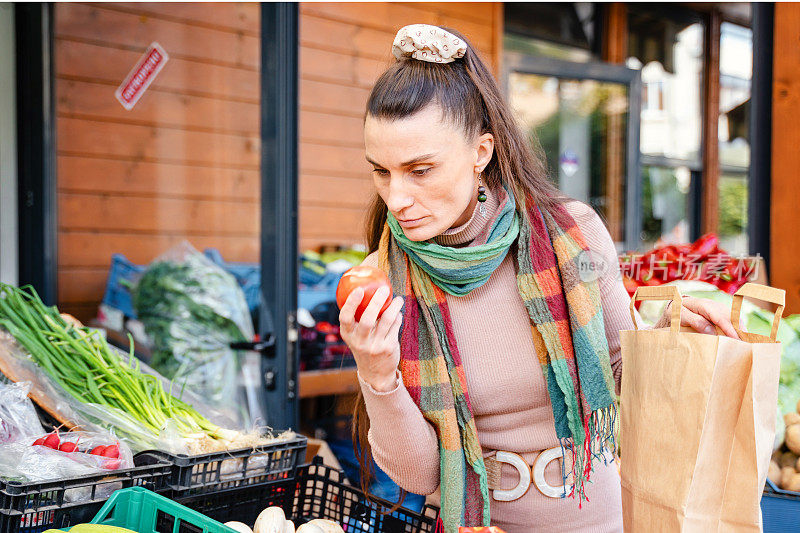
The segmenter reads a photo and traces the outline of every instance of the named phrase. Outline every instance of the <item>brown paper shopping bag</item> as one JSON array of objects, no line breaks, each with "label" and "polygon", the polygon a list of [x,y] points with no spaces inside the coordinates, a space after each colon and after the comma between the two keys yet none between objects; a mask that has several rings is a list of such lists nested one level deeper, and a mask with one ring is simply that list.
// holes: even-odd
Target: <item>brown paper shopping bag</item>
[{"label": "brown paper shopping bag", "polygon": [[[621,394],[621,470],[624,530],[628,532],[689,532],[760,531],[760,496],[764,486],[774,437],[781,346],[775,340],[784,302],[784,291],[760,285],[747,284],[734,295],[731,318],[741,340],[719,335],[700,334],[680,327],[681,297],[676,286],[639,287],[631,303],[631,314],[636,300],[672,300],[671,323],[668,329],[621,332],[623,371]],[[759,299],[779,305],[770,338],[738,330],[742,301],[744,297]]]}]

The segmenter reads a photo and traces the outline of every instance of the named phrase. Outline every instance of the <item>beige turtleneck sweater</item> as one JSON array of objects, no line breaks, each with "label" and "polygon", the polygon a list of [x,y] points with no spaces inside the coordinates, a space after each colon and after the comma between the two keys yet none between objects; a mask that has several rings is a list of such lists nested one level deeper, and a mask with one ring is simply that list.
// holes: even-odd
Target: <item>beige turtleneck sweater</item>
[{"label": "beige turtleneck sweater", "polygon": [[[511,252],[483,286],[462,297],[446,295],[456,340],[462,359],[479,438],[485,458],[500,450],[518,453],[531,466],[540,451],[559,445],[545,379],[536,355],[530,329],[530,319],[517,290],[515,264]],[[413,493],[433,494],[439,486],[439,456],[437,436],[432,425],[426,421],[404,386],[398,371],[396,387],[388,392],[378,392],[361,379],[361,385],[370,422],[369,438],[376,463],[401,487]],[[579,509],[577,499],[555,499],[544,496],[533,484],[522,498],[511,502],[490,501],[492,523],[511,533],[536,532],[622,532],[620,481],[616,466],[597,463],[586,492],[589,501]],[[601,259],[611,268],[598,280],[612,367],[618,391],[621,377],[620,330],[631,329],[630,300],[621,280],[616,250],[605,225],[592,208],[574,200],[566,205],[582,232],[596,260]],[[485,243],[487,224],[503,199],[490,191],[484,217],[477,210],[465,225],[449,230],[434,239],[438,243],[449,247]],[[512,488],[518,483],[518,474],[511,465],[503,464],[501,488]],[[551,463],[544,474],[548,484],[561,485],[560,459]],[[377,266],[377,254],[371,254],[363,263]]]}]

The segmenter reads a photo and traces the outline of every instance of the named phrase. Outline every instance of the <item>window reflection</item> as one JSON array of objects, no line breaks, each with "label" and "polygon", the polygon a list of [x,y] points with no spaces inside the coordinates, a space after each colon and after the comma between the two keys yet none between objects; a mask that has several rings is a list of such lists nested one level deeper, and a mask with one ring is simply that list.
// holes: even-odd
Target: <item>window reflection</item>
[{"label": "window reflection", "polygon": [[719,235],[723,247],[733,253],[748,253],[747,227],[748,214],[747,204],[750,156],[749,135],[749,121],[752,72],[752,30],[728,22],[721,25],[720,80],[719,153],[722,174],[719,184]]},{"label": "window reflection", "polygon": [[642,154],[666,157],[688,161],[699,161],[702,130],[702,112],[703,26],[699,21],[675,19],[632,8],[629,18],[630,34],[628,67],[641,70],[643,88],[640,143]]},{"label": "window reflection", "polygon": [[642,104],[640,119],[640,145],[642,168],[642,248],[650,248],[658,242],[686,242],[692,239],[689,208],[691,191],[692,171],[701,169],[704,28],[703,22],[694,14],[678,9],[639,5],[629,5],[628,67],[641,70]]},{"label": "window reflection", "polygon": [[546,158],[550,176],[559,188],[569,196],[590,204],[607,220],[613,239],[618,242],[623,240],[625,153],[625,146],[622,141],[627,122],[628,100],[627,87],[621,84],[601,82],[594,80],[575,80],[523,73],[511,73],[509,77],[510,103],[524,131],[537,140]]},{"label": "window reflection", "polygon": [[682,166],[674,168],[651,166],[643,166],[642,171],[642,208],[643,222],[641,239],[645,248],[650,248],[660,240],[667,242],[687,242],[691,240],[688,213],[688,205],[691,180],[691,173],[688,167]]}]

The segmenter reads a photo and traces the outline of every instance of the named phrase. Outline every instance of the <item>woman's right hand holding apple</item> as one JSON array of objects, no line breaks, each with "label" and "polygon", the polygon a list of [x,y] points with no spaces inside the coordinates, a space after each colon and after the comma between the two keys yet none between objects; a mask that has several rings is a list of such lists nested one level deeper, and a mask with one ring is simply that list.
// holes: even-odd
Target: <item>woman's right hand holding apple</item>
[{"label": "woman's right hand holding apple", "polygon": [[398,336],[403,316],[401,312],[404,301],[402,297],[396,297],[384,312],[380,314],[381,307],[391,295],[391,289],[385,285],[376,290],[366,309],[358,321],[355,317],[357,308],[366,294],[362,287],[355,288],[349,295],[341,308],[339,316],[341,337],[353,353],[361,379],[378,392],[389,392],[396,386],[396,372],[400,359],[400,345]]}]

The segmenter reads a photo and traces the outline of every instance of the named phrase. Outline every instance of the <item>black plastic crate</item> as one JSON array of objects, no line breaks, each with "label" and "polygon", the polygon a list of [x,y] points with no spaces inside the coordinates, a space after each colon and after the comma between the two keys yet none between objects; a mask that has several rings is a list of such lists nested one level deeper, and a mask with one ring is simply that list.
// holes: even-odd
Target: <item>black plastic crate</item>
[{"label": "black plastic crate", "polygon": [[0,480],[0,533],[36,533],[53,528],[64,528],[79,523],[89,522],[115,490],[135,486],[141,486],[162,494],[169,492],[173,466],[159,457],[146,452],[135,457],[135,468],[52,481],[23,483]]},{"label": "black plastic crate", "polygon": [[259,513],[266,507],[273,505],[282,507],[289,518],[299,525],[315,518],[323,518],[338,521],[348,533],[434,533],[439,512],[438,508],[426,505],[420,513],[404,508],[386,514],[394,505],[389,501],[374,497],[368,500],[364,492],[346,483],[343,472],[323,465],[317,456],[314,463],[298,468],[296,479],[280,480],[263,485],[183,498],[173,498],[178,502],[222,523],[232,520],[240,521],[252,526]]},{"label": "black plastic crate", "polygon": [[252,448],[196,455],[172,454],[161,452],[150,452],[173,464],[173,472],[170,482],[174,497],[183,498],[197,494],[206,494],[276,481],[295,478],[299,467],[305,460],[307,437],[298,434],[292,439]]},{"label": "black plastic crate", "polygon": [[287,517],[291,517],[295,497],[298,485],[298,478],[289,478],[270,482],[261,485],[241,487],[214,493],[199,494],[190,496],[173,496],[174,501],[217,521],[223,523],[230,521],[237,521],[245,523],[252,527],[261,511],[270,506],[282,507]]}]

